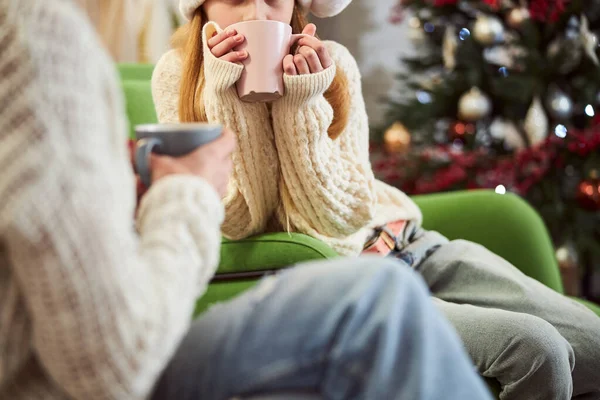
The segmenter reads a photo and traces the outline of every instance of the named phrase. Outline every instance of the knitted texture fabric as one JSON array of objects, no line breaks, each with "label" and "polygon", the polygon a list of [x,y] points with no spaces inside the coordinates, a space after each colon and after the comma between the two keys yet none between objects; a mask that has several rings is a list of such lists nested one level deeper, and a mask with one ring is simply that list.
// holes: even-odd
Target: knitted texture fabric
[{"label": "knitted texture fabric", "polygon": [[[235,172],[229,194],[225,200],[226,214],[223,233],[229,238],[240,238],[263,231],[273,217],[277,220],[281,229],[308,234],[325,242],[344,255],[358,255],[373,227],[400,219],[421,222],[421,213],[417,206],[402,192],[374,179],[369,159],[369,128],[361,87],[361,78],[356,62],[346,48],[334,42],[326,41],[326,45],[334,61],[333,65],[321,72],[308,75],[284,76],[285,95],[273,103],[271,111],[262,103],[243,103],[239,99],[234,85],[242,71],[242,65],[225,62],[214,57],[205,45],[204,52],[206,83],[203,99],[209,122],[225,124],[237,133],[239,144],[234,154]],[[174,50],[163,56],[157,65],[152,79],[153,95],[160,122],[178,122],[179,87],[181,79],[181,55]],[[348,78],[350,102],[349,122],[337,140],[330,139],[327,132],[333,118],[333,109],[324,96],[336,73],[339,67]],[[218,27],[212,22],[204,27],[203,38],[209,37]]]},{"label": "knitted texture fabric", "polygon": [[219,196],[205,180],[189,176],[172,176],[156,181],[144,197],[138,213],[137,232],[133,225],[135,187],[126,144],[127,132],[123,101],[115,69],[81,11],[69,0],[0,0],[0,257],[0,399],[145,399],[189,326],[196,299],[204,291],[218,264],[221,222],[224,214]]}]

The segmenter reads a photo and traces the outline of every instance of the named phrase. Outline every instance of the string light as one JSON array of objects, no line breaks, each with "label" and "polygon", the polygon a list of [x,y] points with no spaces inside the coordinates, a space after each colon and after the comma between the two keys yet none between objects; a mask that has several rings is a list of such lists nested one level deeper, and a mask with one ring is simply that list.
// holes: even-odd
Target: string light
[{"label": "string light", "polygon": [[431,103],[432,99],[432,97],[429,93],[425,91],[419,90],[418,92],[417,90],[416,96],[418,100],[421,104],[427,104]]},{"label": "string light", "polygon": [[592,105],[590,104],[588,104],[585,109],[585,113],[590,117],[594,117],[595,115],[595,111]]},{"label": "string light", "polygon": [[567,129],[564,125],[560,124],[556,126],[555,131],[555,135],[560,138],[565,138],[567,135]]},{"label": "string light", "polygon": [[463,41],[470,37],[471,33],[468,28],[462,28],[459,33],[459,39]]}]

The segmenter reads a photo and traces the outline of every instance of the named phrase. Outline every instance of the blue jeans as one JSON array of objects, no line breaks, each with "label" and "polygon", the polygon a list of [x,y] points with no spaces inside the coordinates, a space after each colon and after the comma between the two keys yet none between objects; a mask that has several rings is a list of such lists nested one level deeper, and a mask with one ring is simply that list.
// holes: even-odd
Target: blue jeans
[{"label": "blue jeans", "polygon": [[228,302],[216,305],[195,321],[156,386],[152,400],[224,399],[262,394],[309,392],[325,399],[432,399],[486,400],[491,398],[464,350],[455,332],[434,307],[425,286],[417,275],[395,260],[369,257],[306,264],[265,279],[255,288]]}]

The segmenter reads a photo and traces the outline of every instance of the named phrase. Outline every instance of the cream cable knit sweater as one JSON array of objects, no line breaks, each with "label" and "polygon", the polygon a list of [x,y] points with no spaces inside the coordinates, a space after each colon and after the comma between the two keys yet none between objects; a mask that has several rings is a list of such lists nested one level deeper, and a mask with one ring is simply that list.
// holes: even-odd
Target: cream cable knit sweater
[{"label": "cream cable knit sweater", "polygon": [[[331,246],[342,255],[355,255],[360,253],[367,237],[375,226],[402,219],[421,221],[421,213],[417,206],[402,192],[374,179],[369,159],[369,137],[368,122],[361,87],[361,78],[355,60],[344,46],[327,40],[326,44],[335,64],[320,73],[297,76],[284,76],[286,93],[283,98],[273,103],[271,114],[265,104],[250,104],[241,102],[237,96],[234,84],[240,77],[243,66],[218,60],[204,45],[205,72],[207,84],[204,90],[204,101],[209,121],[223,123],[238,133],[239,146],[233,158],[236,168],[229,195],[225,198],[226,214],[223,232],[229,238],[240,238],[263,232],[271,218],[276,218],[280,226],[318,238]],[[160,123],[178,122],[178,101],[182,64],[180,55],[175,49],[164,55],[156,66],[152,80],[153,97]],[[349,80],[348,92],[351,98],[350,118],[344,131],[336,141],[329,138],[327,132],[333,117],[333,110],[323,95],[335,76],[336,68],[342,68]],[[204,39],[220,28],[212,22],[205,26],[203,34]]]},{"label": "cream cable knit sweater", "polygon": [[145,196],[140,207],[137,236],[131,223],[135,205],[134,183],[126,147],[127,129],[123,114],[124,106],[113,65],[100,49],[97,38],[71,0],[0,0],[0,189],[0,399],[144,399],[187,330],[196,298],[202,294],[217,265],[223,211],[219,197],[205,180],[187,176],[172,176],[157,182]]}]

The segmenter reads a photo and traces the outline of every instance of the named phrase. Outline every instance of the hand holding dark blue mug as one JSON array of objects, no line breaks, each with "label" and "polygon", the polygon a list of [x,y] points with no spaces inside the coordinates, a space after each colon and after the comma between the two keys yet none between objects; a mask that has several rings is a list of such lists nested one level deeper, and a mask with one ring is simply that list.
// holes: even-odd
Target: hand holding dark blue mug
[{"label": "hand holding dark blue mug", "polygon": [[190,175],[199,177],[205,180],[223,197],[226,193],[233,166],[231,154],[235,150],[236,142],[236,135],[230,130],[217,125],[201,124],[177,124],[173,125],[150,125],[136,127],[140,140],[136,143],[133,156],[135,168],[146,186],[168,175]]},{"label": "hand holding dark blue mug", "polygon": [[152,179],[150,156],[153,153],[164,156],[175,157],[181,157],[190,154],[199,147],[214,141],[221,136],[223,129],[221,125],[198,123],[187,123],[185,124],[155,124],[139,125],[135,127],[137,141],[135,155],[135,162],[136,170],[140,177],[142,182],[146,187],[150,186]]}]

